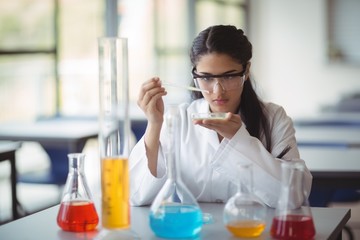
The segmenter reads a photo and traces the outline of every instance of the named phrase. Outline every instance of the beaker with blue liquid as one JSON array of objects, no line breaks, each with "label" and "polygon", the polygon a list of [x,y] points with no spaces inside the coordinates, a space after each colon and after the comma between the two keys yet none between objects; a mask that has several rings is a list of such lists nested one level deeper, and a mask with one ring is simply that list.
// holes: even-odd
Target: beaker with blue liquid
[{"label": "beaker with blue liquid", "polygon": [[203,214],[196,200],[192,194],[181,180],[179,164],[179,131],[180,126],[178,121],[179,117],[178,106],[172,104],[165,115],[165,121],[169,141],[167,147],[165,149],[166,153],[167,171],[167,179],[164,185],[154,200],[151,206],[149,219],[150,221],[150,227],[156,236],[164,238],[193,238],[198,236],[201,231],[203,223]]}]

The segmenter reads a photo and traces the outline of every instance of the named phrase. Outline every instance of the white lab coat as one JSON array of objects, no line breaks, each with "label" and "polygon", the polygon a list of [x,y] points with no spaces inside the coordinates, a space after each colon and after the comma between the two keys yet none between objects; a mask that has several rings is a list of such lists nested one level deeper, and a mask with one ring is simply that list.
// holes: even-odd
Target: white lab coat
[{"label": "white lab coat", "polygon": [[[287,116],[283,108],[272,103],[265,103],[270,124],[272,144],[271,153],[268,152],[264,146],[264,139],[260,140],[249,135],[244,124],[231,139],[223,139],[220,143],[216,132],[192,123],[190,115],[195,112],[209,112],[209,104],[203,99],[198,99],[189,104],[180,104],[180,123],[181,127],[180,140],[180,165],[181,179],[199,202],[225,202],[236,193],[240,175],[237,172],[237,163],[253,163],[253,191],[265,204],[271,207],[276,207],[280,193],[281,185],[281,162],[286,160],[300,161],[292,120]],[[163,124],[160,139],[160,145],[158,158],[157,177],[152,176],[148,168],[145,146],[143,138],[136,144],[130,155],[130,201],[133,206],[150,205],[167,179],[166,162],[163,149],[170,139],[166,139],[166,124]],[[306,192],[310,193],[312,178],[309,170],[305,167],[305,184]],[[283,159],[274,158],[288,145],[292,147]]]}]

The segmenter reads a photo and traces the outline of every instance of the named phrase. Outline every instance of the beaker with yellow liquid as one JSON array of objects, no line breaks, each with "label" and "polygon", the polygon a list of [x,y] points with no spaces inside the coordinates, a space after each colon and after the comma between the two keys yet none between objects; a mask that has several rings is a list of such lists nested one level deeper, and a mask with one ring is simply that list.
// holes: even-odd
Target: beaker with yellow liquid
[{"label": "beaker with yellow liquid", "polygon": [[127,38],[104,37],[99,39],[99,89],[100,105],[99,124],[100,128],[99,135],[99,141],[101,165],[101,217],[102,229],[97,238],[102,240],[109,239],[138,239],[137,235],[131,231],[130,216],[129,189],[129,179],[128,158],[130,150],[129,144],[130,132],[130,125],[128,111],[128,97],[129,93],[128,86],[128,67]]}]

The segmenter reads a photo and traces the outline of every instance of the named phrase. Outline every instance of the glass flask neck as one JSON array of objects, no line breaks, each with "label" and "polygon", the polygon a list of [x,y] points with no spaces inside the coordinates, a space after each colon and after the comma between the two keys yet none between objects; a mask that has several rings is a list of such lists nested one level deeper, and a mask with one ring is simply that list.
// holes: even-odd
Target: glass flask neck
[{"label": "glass flask neck", "polygon": [[180,176],[180,170],[178,165],[179,161],[179,137],[178,133],[179,129],[178,114],[178,108],[177,104],[169,107],[169,109],[165,117],[168,133],[169,140],[169,144],[167,150],[167,157],[168,179],[172,181],[181,181]]},{"label": "glass flask neck", "polygon": [[179,170],[177,164],[176,157],[174,152],[169,152],[168,154],[167,161],[168,175],[168,179],[174,182],[181,181],[180,176]]},{"label": "glass flask neck", "polygon": [[73,154],[68,154],[69,166],[69,173],[75,174],[77,173],[79,174],[83,174],[84,172],[84,164],[85,154],[79,153],[71,153]]},{"label": "glass flask neck", "polygon": [[252,165],[250,164],[239,164],[238,167],[239,171],[239,175],[238,190],[238,194],[249,194],[253,192],[253,178]]},{"label": "glass flask neck", "polygon": [[304,164],[300,162],[283,162],[282,165],[282,186],[279,203],[281,208],[294,209],[304,205],[308,205],[306,195],[303,184],[304,184]]},{"label": "glass flask neck", "polygon": [[92,202],[90,191],[87,182],[84,171],[84,166],[85,154],[79,153],[72,153],[68,154],[69,166],[69,171],[63,192],[62,201],[77,201],[79,200]]}]

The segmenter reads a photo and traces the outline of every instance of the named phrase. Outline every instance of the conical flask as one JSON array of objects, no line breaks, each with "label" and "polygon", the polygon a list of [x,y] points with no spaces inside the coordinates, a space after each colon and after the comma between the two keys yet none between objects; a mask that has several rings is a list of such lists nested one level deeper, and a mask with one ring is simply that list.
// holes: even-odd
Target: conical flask
[{"label": "conical flask", "polygon": [[282,162],[282,187],[280,196],[273,220],[270,232],[272,237],[276,239],[301,240],[313,239],[315,235],[315,229],[312,216],[304,186],[304,169],[305,167],[303,162],[296,161]]},{"label": "conical flask", "polygon": [[150,210],[150,227],[156,236],[166,238],[192,238],[198,236],[202,228],[203,221],[202,216],[202,212],[196,200],[181,179],[179,168],[179,137],[178,106],[170,106],[170,107],[165,116],[165,123],[167,126],[169,139],[169,143],[166,148],[167,174],[167,179],[164,185],[152,203]]},{"label": "conical flask", "polygon": [[74,153],[72,154],[68,154],[69,164],[69,171],[64,189],[59,211],[57,217],[57,222],[60,228],[66,231],[79,232],[91,231],[95,229],[99,221],[99,220],[86,179],[84,172],[84,163],[85,155],[81,153]]},{"label": "conical flask", "polygon": [[224,208],[223,217],[224,223],[226,227],[234,236],[239,237],[256,237],[261,235],[264,230],[266,225],[265,221],[267,209],[260,199],[253,194],[252,183],[253,179],[252,172],[252,164],[238,164],[239,172],[239,181],[238,192],[232,197],[228,200]]}]

